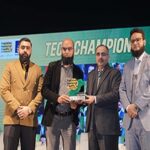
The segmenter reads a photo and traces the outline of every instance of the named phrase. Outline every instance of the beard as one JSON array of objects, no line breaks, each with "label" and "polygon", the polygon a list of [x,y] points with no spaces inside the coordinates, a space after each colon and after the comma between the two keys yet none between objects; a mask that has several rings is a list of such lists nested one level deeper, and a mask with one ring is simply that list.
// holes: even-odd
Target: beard
[{"label": "beard", "polygon": [[72,65],[73,63],[73,58],[75,57],[71,56],[73,57],[66,57],[62,56],[62,59],[63,65]]},{"label": "beard", "polygon": [[21,64],[28,65],[30,61],[30,57],[31,55],[26,54],[28,53],[22,53],[24,54],[19,54],[19,59],[21,63]]},{"label": "beard", "polygon": [[137,51],[135,51],[131,49],[132,56],[138,58],[143,54],[144,50],[144,46],[142,47],[141,48],[141,49]]}]

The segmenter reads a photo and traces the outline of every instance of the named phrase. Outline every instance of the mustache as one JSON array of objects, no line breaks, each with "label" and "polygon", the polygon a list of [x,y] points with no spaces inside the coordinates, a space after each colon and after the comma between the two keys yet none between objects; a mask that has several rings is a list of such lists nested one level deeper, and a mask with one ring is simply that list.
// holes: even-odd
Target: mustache
[{"label": "mustache", "polygon": [[30,60],[30,56],[32,56],[27,54],[28,53],[22,53],[24,54],[19,54],[19,60],[20,60],[22,64],[28,64]]},{"label": "mustache", "polygon": [[104,61],[104,60],[102,58],[97,61],[100,63]]},{"label": "mustache", "polygon": [[22,57],[28,57],[30,56],[26,53],[24,53],[23,52]]}]

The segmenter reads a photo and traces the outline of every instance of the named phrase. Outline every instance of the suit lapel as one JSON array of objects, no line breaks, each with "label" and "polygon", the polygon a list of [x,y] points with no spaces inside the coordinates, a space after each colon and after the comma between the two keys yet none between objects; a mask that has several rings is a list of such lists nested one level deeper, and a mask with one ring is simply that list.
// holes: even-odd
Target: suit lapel
[{"label": "suit lapel", "polygon": [[22,82],[24,84],[25,84],[25,80],[22,67],[20,61],[16,61],[15,67],[17,71],[18,75],[18,76]]},{"label": "suit lapel", "polygon": [[19,75],[20,80],[21,79],[23,87],[24,89],[26,87],[32,78],[33,74],[33,71],[36,71],[32,69],[33,64],[31,61],[30,63],[28,71],[28,75],[26,81],[25,79],[25,75],[24,75],[22,67],[20,61],[17,61],[16,66],[17,71]]},{"label": "suit lapel", "polygon": [[137,87],[138,84],[139,86],[139,82],[141,78],[144,71],[144,67],[148,57],[146,56],[148,55],[145,55],[142,60],[140,68],[138,75],[136,87]]},{"label": "suit lapel", "polygon": [[92,87],[91,85],[92,89],[91,88],[93,95],[95,95],[97,91],[97,83],[98,77],[98,73],[97,69],[96,69],[93,74],[92,80],[93,78],[92,83]]},{"label": "suit lapel", "polygon": [[23,86],[25,86],[29,83],[32,78],[33,74],[33,71],[37,71],[33,69],[32,70],[33,63],[31,61],[29,65],[27,79],[25,81],[25,85]]},{"label": "suit lapel", "polygon": [[56,87],[60,88],[59,87],[59,86],[61,75],[61,61],[59,61],[56,67],[57,68],[53,68],[55,69],[55,73],[56,81],[55,79],[56,83]]},{"label": "suit lapel", "polygon": [[130,65],[129,63],[130,67],[130,70],[127,70],[130,72],[127,72],[128,77],[130,86],[131,91],[132,89],[133,79],[134,67],[135,59],[132,59]]},{"label": "suit lapel", "polygon": [[88,91],[88,95],[95,95],[95,93],[97,89],[96,82],[97,84],[96,80],[97,76],[96,78],[97,74],[97,69],[95,69],[94,71],[93,69],[93,73],[92,71],[89,77],[88,77],[89,79],[88,84],[88,88],[89,86],[87,93]]},{"label": "suit lapel", "polygon": [[99,90],[99,89],[106,78],[109,74],[111,70],[109,66],[106,66],[105,70],[104,71],[101,76],[98,87],[97,86],[96,94]]}]

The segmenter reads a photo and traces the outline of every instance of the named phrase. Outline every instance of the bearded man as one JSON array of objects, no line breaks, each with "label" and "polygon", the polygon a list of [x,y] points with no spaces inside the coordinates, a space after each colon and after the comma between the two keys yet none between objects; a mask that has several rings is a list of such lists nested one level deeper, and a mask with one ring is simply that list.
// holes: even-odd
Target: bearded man
[{"label": "bearded man", "polygon": [[145,52],[145,48],[146,42],[145,35],[143,30],[138,28],[135,28],[130,31],[131,51],[133,57],[130,61],[126,63],[122,79],[119,90],[120,94],[120,98],[126,113],[125,114],[124,120],[124,124],[123,124],[126,130],[126,137],[125,139],[127,150],[149,150],[150,148],[150,121],[149,123],[150,117],[150,55],[149,55]]},{"label": "bearded man", "polygon": [[35,142],[37,122],[37,109],[42,100],[41,90],[43,81],[42,72],[39,66],[30,61],[30,57],[32,52],[32,44],[29,38],[22,38],[19,42],[18,53],[19,51],[19,60],[11,61],[13,62],[8,63],[4,71],[0,84],[0,92],[1,96],[5,103],[5,111],[3,123],[4,123],[4,139],[3,137],[4,145],[4,150],[17,150],[18,145],[20,139],[21,146],[21,150],[34,150],[35,148]]},{"label": "bearded man", "polygon": [[42,91],[42,94],[45,99],[47,99],[46,105],[44,113],[42,122],[46,127],[47,149],[52,150],[59,150],[60,140],[60,136],[62,139],[63,144],[63,149],[66,150],[75,150],[76,148],[76,127],[78,124],[78,116],[79,108],[77,104],[75,103],[71,103],[69,100],[69,96],[68,81],[72,79],[83,79],[83,73],[80,68],[76,66],[73,62],[74,54],[74,42],[70,39],[66,38],[62,43],[61,48],[61,56],[62,56],[61,60],[56,61],[54,62],[50,62],[48,66],[48,69],[45,75],[44,80]]}]

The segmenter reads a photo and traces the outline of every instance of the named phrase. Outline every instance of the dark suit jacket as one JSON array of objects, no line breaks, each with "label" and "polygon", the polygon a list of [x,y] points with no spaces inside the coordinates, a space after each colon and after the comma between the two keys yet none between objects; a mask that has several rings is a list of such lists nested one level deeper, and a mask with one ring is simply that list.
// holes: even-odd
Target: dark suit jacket
[{"label": "dark suit jacket", "polygon": [[[100,82],[98,88],[97,87],[97,72],[98,74],[97,68],[89,73],[87,85],[87,94],[90,95],[95,95],[96,97],[96,103],[88,106],[87,119],[87,124],[86,131],[89,131],[90,127],[92,111],[95,118],[95,122],[96,130],[98,134],[107,135],[119,135],[120,133],[119,121],[118,112],[119,90],[118,92],[121,79],[121,73],[117,70],[112,68],[108,65],[107,64],[101,76]],[[93,110],[94,108],[94,112]]]},{"label": "dark suit jacket", "polygon": [[[47,99],[47,101],[43,117],[42,121],[43,125],[48,126],[50,126],[52,122],[56,107],[58,104],[57,100],[59,96],[58,94],[59,90],[60,79],[61,69],[61,62],[60,60],[58,61],[49,63],[48,69],[45,75],[44,80],[42,91],[42,94],[45,99]],[[79,79],[83,79],[83,73],[80,69],[80,68],[73,64],[73,78]],[[72,110],[73,116],[73,120],[76,125],[78,124],[78,114],[79,108],[75,110]]]}]

